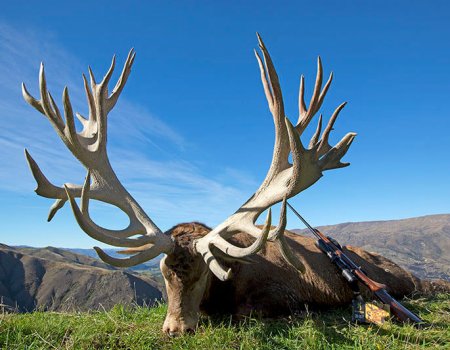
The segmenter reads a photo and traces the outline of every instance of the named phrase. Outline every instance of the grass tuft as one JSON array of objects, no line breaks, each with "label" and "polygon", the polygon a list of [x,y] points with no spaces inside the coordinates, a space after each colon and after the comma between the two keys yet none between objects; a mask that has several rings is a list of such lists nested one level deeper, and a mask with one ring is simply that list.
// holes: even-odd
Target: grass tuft
[{"label": "grass tuft", "polygon": [[308,312],[301,316],[272,320],[258,319],[249,317],[236,323],[229,318],[216,319],[202,316],[196,334],[183,336],[172,339],[161,333],[167,305],[162,304],[152,308],[115,306],[111,311],[78,313],[37,312],[26,314],[0,314],[0,349],[205,349],[362,349],[366,350],[397,349],[450,349],[450,294],[442,294],[431,298],[425,298],[404,301],[404,305],[420,315],[430,326],[420,331],[410,325],[402,325],[390,322],[380,327],[373,325],[355,325],[350,322],[351,312],[349,308],[319,313]]}]

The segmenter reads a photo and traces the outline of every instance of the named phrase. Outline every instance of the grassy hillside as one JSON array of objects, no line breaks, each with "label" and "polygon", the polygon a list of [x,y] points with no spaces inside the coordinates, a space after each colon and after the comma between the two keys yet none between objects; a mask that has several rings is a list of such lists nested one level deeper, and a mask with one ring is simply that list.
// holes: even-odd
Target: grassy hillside
[{"label": "grassy hillside", "polygon": [[108,310],[118,303],[147,305],[163,297],[157,282],[149,276],[111,268],[102,262],[91,258],[55,248],[14,248],[4,245],[0,245],[0,312],[4,309],[22,312],[36,310],[34,309],[56,311],[104,309]]},{"label": "grassy hillside", "polygon": [[11,349],[185,349],[365,349],[450,349],[450,295],[439,295],[431,299],[409,300],[404,304],[432,325],[424,330],[418,330],[409,325],[403,326],[389,323],[381,327],[349,324],[351,312],[349,308],[323,313],[306,313],[293,318],[276,320],[258,320],[250,318],[237,323],[232,322],[228,319],[214,320],[207,318],[201,319],[197,334],[172,339],[160,333],[167,306],[161,305],[154,308],[139,308],[131,309],[118,306],[108,312],[72,313],[37,312],[29,314],[12,315],[8,314],[0,315],[0,348]]}]

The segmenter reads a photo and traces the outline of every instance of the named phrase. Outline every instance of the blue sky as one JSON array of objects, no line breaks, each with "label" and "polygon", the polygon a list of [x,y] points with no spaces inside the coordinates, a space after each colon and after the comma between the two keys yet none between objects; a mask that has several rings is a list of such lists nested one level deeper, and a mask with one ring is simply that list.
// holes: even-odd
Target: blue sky
[{"label": "blue sky", "polygon": [[[0,15],[0,165],[0,242],[12,245],[90,247],[96,244],[79,229],[67,206],[49,224],[45,221],[52,201],[33,194],[35,185],[23,156],[23,149],[27,147],[48,178],[56,184],[82,182],[85,172],[63,145],[45,118],[26,104],[21,97],[20,84],[23,80],[31,92],[37,96],[39,63],[44,60],[49,88],[58,102],[63,88],[67,84],[75,110],[87,112],[81,77],[90,64],[98,78],[104,75],[115,52],[120,66],[132,46],[138,54],[127,85],[109,119],[109,156],[118,176],[155,222],[164,230],[179,222],[197,220],[214,226],[231,214],[257,189],[269,166],[273,147],[273,126],[260,81],[258,67],[252,51],[257,45],[255,31],[262,35],[277,68],[283,90],[287,116],[296,122],[299,75],[305,74],[308,99],[314,83],[317,55],[321,55],[326,76],[332,70],[336,76],[321,110],[328,118],[338,103],[348,101],[335,126],[331,141],[336,142],[349,131],[358,132],[357,137],[345,159],[351,167],[326,172],[320,181],[291,201],[313,225],[352,221],[383,220],[450,212],[449,158],[450,136],[450,4],[446,1],[284,1],[280,2],[170,1],[129,2],[117,1],[73,2],[70,6],[57,1],[4,3]],[[112,207],[96,204],[92,216],[100,223],[112,228],[123,227],[126,217]],[[288,228],[302,226],[293,216],[288,216]]]}]

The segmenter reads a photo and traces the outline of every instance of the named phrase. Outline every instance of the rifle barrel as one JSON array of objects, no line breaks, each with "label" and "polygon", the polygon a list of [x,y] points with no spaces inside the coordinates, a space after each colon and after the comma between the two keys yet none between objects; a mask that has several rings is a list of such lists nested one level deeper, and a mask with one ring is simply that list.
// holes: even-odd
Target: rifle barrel
[{"label": "rifle barrel", "polygon": [[286,202],[288,206],[294,213],[305,225],[316,237],[321,238],[317,233],[315,229],[312,227],[310,225],[294,208],[289,204],[291,203]]}]

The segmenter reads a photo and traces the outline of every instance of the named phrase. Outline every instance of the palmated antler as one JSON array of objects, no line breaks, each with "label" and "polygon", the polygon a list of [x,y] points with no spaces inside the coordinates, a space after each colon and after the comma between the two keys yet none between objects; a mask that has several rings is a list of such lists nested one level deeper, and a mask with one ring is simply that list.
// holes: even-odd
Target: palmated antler
[{"label": "palmated antler", "polygon": [[[147,244],[148,248],[127,259],[116,259],[109,256],[99,248],[95,248],[100,257],[106,262],[116,266],[126,267],[136,265],[151,259],[162,253],[169,253],[173,248],[173,242],[170,237],[161,232],[136,201],[121,184],[113,170],[109,161],[106,148],[107,134],[107,115],[114,107],[131,71],[136,52],[132,49],[129,53],[122,72],[111,94],[108,93],[108,84],[112,76],[115,65],[115,56],[107,73],[101,82],[97,83],[89,67],[90,87],[84,74],[83,79],[90,115],[86,118],[77,113],[76,115],[83,127],[81,132],[76,131],[72,106],[70,101],[67,87],[63,91],[64,122],[58,107],[47,89],[44,68],[41,63],[39,78],[40,92],[40,100],[36,99],[29,94],[24,84],[22,84],[22,91],[24,99],[32,106],[46,116],[62,140],[68,148],[87,170],[87,175],[84,185],[65,184],[64,187],[57,187],[49,182],[27,150],[25,150],[26,157],[37,184],[36,193],[41,196],[56,199],[49,213],[48,222],[68,199],[74,214],[79,225],[88,235],[97,240],[107,244],[119,247],[140,247]],[[90,217],[88,208],[90,199],[94,199],[114,205],[126,213],[130,220],[128,227],[122,230],[112,230],[101,227],[94,223]],[[75,197],[81,197],[81,207],[76,203]]]},{"label": "palmated antler", "polygon": [[[312,137],[307,148],[303,146],[300,137],[316,113],[319,111],[332,80],[332,73],[322,89],[322,64],[319,56],[316,81],[312,97],[307,108],[304,99],[304,76],[301,77],[299,99],[299,118],[297,123],[294,127],[285,115],[282,94],[277,74],[269,54],[260,36],[257,34],[260,49],[262,53],[263,61],[255,49],[255,53],[260,69],[264,90],[275,125],[275,143],[272,161],[267,176],[255,194],[232,215],[207,235],[196,241],[195,246],[197,251],[202,254],[206,262],[217,277],[224,280],[230,277],[231,273],[230,269],[226,269],[219,264],[211,252],[213,246],[232,257],[237,257],[258,251],[264,244],[266,239],[277,242],[284,258],[300,271],[304,271],[304,265],[291,251],[283,235],[286,225],[286,201],[313,184],[321,177],[323,171],[348,166],[350,163],[342,163],[341,159],[347,152],[356,134],[348,133],[333,147],[328,143],[329,136],[338,115],[345,105],[344,103],[337,107],[322,134],[322,116],[319,117],[318,125],[316,131]],[[225,240],[237,232],[245,232],[256,238],[255,242],[248,248],[239,248]],[[270,206],[282,201],[279,224],[275,229],[270,230]],[[263,229],[258,228],[255,223],[260,214],[269,207],[268,219]],[[292,155],[292,165],[289,161],[289,155]]]}]

